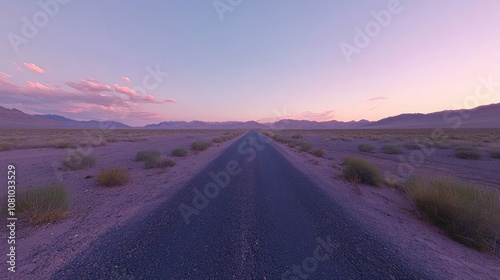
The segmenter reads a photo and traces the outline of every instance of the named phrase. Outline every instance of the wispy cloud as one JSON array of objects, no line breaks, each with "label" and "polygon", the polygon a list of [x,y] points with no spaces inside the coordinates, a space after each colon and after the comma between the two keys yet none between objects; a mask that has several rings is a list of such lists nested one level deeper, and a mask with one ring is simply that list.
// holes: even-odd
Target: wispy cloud
[{"label": "wispy cloud", "polygon": [[42,84],[37,82],[27,81],[27,87],[33,89],[43,91],[49,91],[52,90],[48,87]]},{"label": "wispy cloud", "polygon": [[335,119],[334,110],[328,110],[321,112],[312,112],[308,111],[295,114],[290,114],[286,113],[286,107],[283,113],[276,114],[276,116],[272,117],[259,119],[258,122],[264,123],[273,122],[274,122],[285,119],[301,120],[318,121],[327,121]]},{"label": "wispy cloud", "polygon": [[45,74],[46,71],[40,67],[34,64],[35,63],[30,63],[24,62],[23,64],[26,68],[27,69],[39,74]]},{"label": "wispy cloud", "polygon": [[120,93],[126,94],[132,98],[136,98],[140,97],[140,94],[139,94],[134,90],[130,88],[125,86],[121,86],[117,84],[114,84],[114,90]]},{"label": "wispy cloud", "polygon": [[12,75],[2,72],[0,72],[0,78],[7,79],[13,78],[12,77]]},{"label": "wispy cloud", "polygon": [[371,98],[367,101],[374,101],[383,100],[387,100],[388,98],[389,97],[379,96],[377,97]]},{"label": "wispy cloud", "polygon": [[125,77],[121,77],[122,81],[123,81],[128,84],[132,83],[131,82],[131,79],[127,77],[123,76]]},{"label": "wispy cloud", "polygon": [[80,91],[93,92],[106,92],[112,91],[112,90],[111,86],[105,84],[97,80],[93,79],[85,79],[77,83],[75,82],[66,82],[67,85],[75,89]]},{"label": "wispy cloud", "polygon": [[27,81],[25,85],[16,85],[4,79],[0,79],[0,101],[8,103],[29,104],[37,103],[41,105],[52,104],[56,103],[60,107],[65,107],[69,104],[77,103],[90,104],[96,104],[106,106],[113,106],[126,107],[129,105],[124,100],[116,96],[103,94],[96,92],[72,91],[65,90],[58,86],[49,86],[39,83],[39,82]]},{"label": "wispy cloud", "polygon": [[136,102],[151,103],[158,103],[156,104],[165,103],[175,103],[176,101],[172,99],[167,99],[163,101],[160,101],[156,100],[154,96],[150,95],[142,95],[140,94],[135,90],[131,88],[125,86],[121,86],[117,84],[114,84],[114,90],[117,92],[127,95],[130,99],[131,100]]},{"label": "wispy cloud", "polygon": [[117,92],[125,94],[129,96],[130,100],[138,102],[153,103],[162,103],[160,102],[155,100],[155,98],[151,95],[147,95],[143,96],[138,93],[134,90],[130,88],[124,86],[120,86],[115,84],[114,87]]},{"label": "wispy cloud", "polygon": [[318,112],[320,113],[310,112],[308,111],[292,116],[296,119],[302,119],[314,121],[326,121],[333,120],[335,116],[334,111],[332,110],[326,110],[328,111]]}]

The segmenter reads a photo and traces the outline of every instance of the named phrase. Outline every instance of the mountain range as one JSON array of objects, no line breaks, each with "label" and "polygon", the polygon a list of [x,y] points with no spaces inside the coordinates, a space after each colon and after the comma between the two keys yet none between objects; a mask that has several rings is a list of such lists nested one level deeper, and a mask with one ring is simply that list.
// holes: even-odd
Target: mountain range
[{"label": "mountain range", "polygon": [[[106,123],[106,127],[113,127],[119,129],[127,129],[131,128],[140,129],[408,129],[431,128],[500,128],[500,103],[477,107],[467,110],[450,110],[424,114],[403,114],[382,119],[378,121],[371,121],[365,120],[345,122],[332,120],[320,122],[314,121],[286,119],[268,123],[261,123],[253,121],[240,122],[236,121],[216,122],[193,121],[189,122],[181,121],[167,121],[140,127],[133,127],[119,122],[111,121]],[[86,121],[79,121],[56,115],[30,115],[16,109],[8,109],[0,106],[0,128],[19,128],[24,129],[31,128],[54,129],[97,129],[102,128],[102,122],[94,120]]]}]

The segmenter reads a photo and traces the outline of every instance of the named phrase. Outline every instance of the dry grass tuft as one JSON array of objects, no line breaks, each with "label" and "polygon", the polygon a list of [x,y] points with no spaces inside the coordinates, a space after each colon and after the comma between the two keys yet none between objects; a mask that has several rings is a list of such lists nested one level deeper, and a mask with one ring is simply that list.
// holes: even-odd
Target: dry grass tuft
[{"label": "dry grass tuft", "polygon": [[165,168],[172,167],[176,165],[176,162],[172,160],[162,156],[159,157],[149,158],[145,161],[145,167],[146,169],[159,168]]},{"label": "dry grass tuft", "polygon": [[344,159],[343,166],[343,177],[348,181],[355,183],[359,183],[376,186],[380,185],[380,173],[377,167],[376,167],[366,160],[362,158],[356,157],[348,157]]},{"label": "dry grass tuft", "polygon": [[313,150],[309,153],[311,154],[317,157],[318,157],[322,158],[324,155],[324,151],[321,149],[315,149],[317,150]]},{"label": "dry grass tuft", "polygon": [[197,141],[193,143],[192,142],[191,148],[192,150],[197,151],[203,151],[207,149],[211,146],[210,143],[203,141]]},{"label": "dry grass tuft", "polygon": [[75,150],[68,152],[65,156],[63,162],[63,169],[68,170],[72,170],[72,171],[90,168],[94,166],[96,162],[96,158],[92,155],[91,154],[87,154],[80,150]]},{"label": "dry grass tuft", "polygon": [[392,145],[387,145],[383,147],[382,148],[383,153],[388,154],[401,154],[403,153],[402,149],[398,146]]},{"label": "dry grass tuft", "polygon": [[368,144],[362,144],[358,145],[358,150],[362,152],[364,152],[371,153],[375,151],[376,147],[374,145]]},{"label": "dry grass tuft", "polygon": [[404,144],[404,147],[409,150],[420,150],[422,149],[421,146],[416,143],[412,142],[407,142],[409,143]]},{"label": "dry grass tuft", "polygon": [[450,237],[468,246],[487,251],[497,251],[500,244],[500,193],[496,190],[491,190],[484,187],[460,181],[457,179],[448,177],[434,178],[423,178],[414,176],[407,181],[406,188],[408,194],[415,202],[420,209],[425,212],[433,224],[445,230]]},{"label": "dry grass tuft", "polygon": [[130,172],[122,167],[118,167],[114,168],[111,168],[106,170],[101,168],[100,172],[96,178],[99,183],[103,186],[108,187],[122,186],[129,182],[130,178]]},{"label": "dry grass tuft", "polygon": [[491,157],[496,159],[500,159],[500,150],[496,150],[491,152]]},{"label": "dry grass tuft", "polygon": [[63,184],[58,183],[58,184],[49,185],[30,189],[17,195],[17,211],[26,216],[30,225],[35,225],[58,222],[66,217],[70,202],[69,194],[66,188]]},{"label": "dry grass tuft", "polygon": [[455,150],[454,155],[458,158],[463,159],[479,160],[482,156],[481,152],[477,149],[472,147],[468,147],[467,146],[463,147],[457,147]]},{"label": "dry grass tuft", "polygon": [[158,150],[143,150],[136,153],[135,161],[145,161],[152,158],[159,157],[161,154],[162,153]]},{"label": "dry grass tuft", "polygon": [[177,148],[171,151],[171,155],[175,157],[186,157],[188,155],[188,151],[185,149],[181,148]]}]

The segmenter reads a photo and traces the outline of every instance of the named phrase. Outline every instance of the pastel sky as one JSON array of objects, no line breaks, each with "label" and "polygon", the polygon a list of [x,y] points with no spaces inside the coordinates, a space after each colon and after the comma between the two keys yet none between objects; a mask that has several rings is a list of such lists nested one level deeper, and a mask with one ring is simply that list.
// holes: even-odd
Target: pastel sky
[{"label": "pastel sky", "polygon": [[[466,1],[448,0],[438,1],[298,0],[225,0],[117,1],[42,0],[38,1],[2,1],[0,18],[0,106],[38,114],[57,114],[80,120],[115,120],[136,126],[168,120],[202,120],[206,121],[247,120],[267,121],[285,118],[317,120],[375,120],[402,113],[427,112],[471,107],[500,102],[500,0]],[[474,97],[477,88],[481,86],[480,77],[499,82],[489,93]],[[352,46],[350,55],[345,54],[346,45]]]}]

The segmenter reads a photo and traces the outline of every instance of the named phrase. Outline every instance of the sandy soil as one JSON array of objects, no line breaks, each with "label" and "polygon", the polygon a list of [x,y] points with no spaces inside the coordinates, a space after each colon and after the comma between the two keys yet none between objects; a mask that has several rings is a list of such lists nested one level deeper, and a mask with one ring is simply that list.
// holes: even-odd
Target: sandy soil
[{"label": "sandy soil", "polygon": [[[113,227],[122,225],[131,218],[151,209],[171,196],[235,139],[219,144],[214,144],[207,150],[197,153],[190,151],[187,158],[172,158],[177,162],[176,166],[166,169],[144,169],[144,162],[134,162],[136,151],[147,149],[157,149],[168,155],[172,149],[182,147],[189,149],[191,143],[197,140],[210,141],[224,132],[205,132],[201,133],[187,132],[179,134],[154,136],[145,141],[135,142],[120,142],[92,148],[92,154],[98,159],[95,167],[85,170],[62,172],[52,167],[54,163],[60,163],[67,151],[63,149],[48,148],[6,151],[0,153],[0,164],[6,171],[7,164],[15,164],[17,173],[17,191],[57,182],[59,175],[70,191],[72,199],[69,215],[63,222],[33,227],[18,220],[17,237],[17,256],[16,273],[7,273],[6,264],[7,259],[6,252],[2,252],[0,260],[3,268],[0,273],[0,279],[48,279],[52,273],[59,269],[74,256],[85,249],[102,234]],[[111,188],[100,187],[94,178],[87,178],[96,175],[101,168],[121,166],[131,171],[131,181],[123,187]],[[1,240],[7,240],[7,231],[2,231]],[[6,175],[1,178],[2,186],[7,184]],[[7,188],[0,195],[0,199],[5,200]]]},{"label": "sandy soil", "polygon": [[[314,144],[314,149],[322,148],[325,152],[324,158],[319,158],[312,155],[273,141],[272,142],[297,168],[310,176],[312,180],[324,189],[326,193],[356,217],[365,225],[370,234],[383,238],[394,245],[400,253],[411,261],[440,276],[441,279],[500,279],[500,261],[498,257],[469,248],[449,238],[439,229],[431,225],[416,208],[403,192],[395,188],[386,187],[378,188],[352,184],[340,179],[341,171],[340,165],[344,156],[361,155],[373,162],[383,170],[397,172],[399,161],[397,155],[387,155],[380,152],[373,154],[360,153],[357,149],[358,143],[371,143],[378,147],[389,144],[383,141],[370,141],[362,139],[337,140],[327,139],[323,136],[312,133],[307,133],[302,140],[308,141]],[[486,157],[479,161],[462,160],[451,157],[452,150],[437,150],[431,156],[427,157],[425,163],[417,167],[417,172],[435,172],[436,170],[495,187],[500,187],[500,160],[496,160]]]}]

